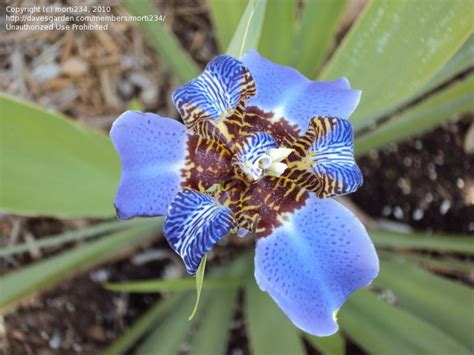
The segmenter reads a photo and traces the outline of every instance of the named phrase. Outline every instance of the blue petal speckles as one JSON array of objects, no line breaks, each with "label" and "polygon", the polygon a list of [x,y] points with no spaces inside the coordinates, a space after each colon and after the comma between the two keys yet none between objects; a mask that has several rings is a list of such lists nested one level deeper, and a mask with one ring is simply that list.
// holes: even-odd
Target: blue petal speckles
[{"label": "blue petal speckles", "polygon": [[168,214],[165,221],[164,228],[164,233],[167,240],[171,247],[180,255],[184,262],[187,270],[190,274],[194,274],[199,266],[201,259],[219,240],[237,226],[232,213],[229,208],[219,204],[212,198],[204,194],[186,188],[179,192],[169,206]]},{"label": "blue petal speckles", "polygon": [[349,121],[331,117],[318,117],[313,119],[310,123],[311,127],[308,133],[314,132],[315,136],[314,142],[309,151],[310,159],[313,163],[311,168],[318,178],[322,183],[320,191],[315,191],[321,198],[347,194],[356,191],[362,184],[363,180],[363,176],[354,159],[353,150],[353,134],[352,127]]},{"label": "blue petal speckles", "polygon": [[350,294],[359,288],[369,285],[378,273],[379,268],[378,259],[373,245],[360,221],[348,210],[337,202],[327,199],[319,199],[313,196],[308,199],[305,206],[291,215],[286,223],[277,228],[269,237],[257,239],[255,262],[255,278],[261,289],[269,294],[296,326],[313,335],[326,336],[336,332],[338,328],[335,315]]},{"label": "blue petal speckles", "polygon": [[295,69],[275,64],[262,57],[257,52],[253,51],[244,55],[241,59],[250,71],[257,85],[257,95],[248,101],[247,106],[256,106],[265,111],[273,111],[276,118],[285,117],[291,124],[297,124],[301,131],[305,132],[310,118],[318,115],[338,117],[346,119],[351,115],[359,103],[361,92],[350,88],[348,81],[344,78],[339,79],[332,82],[322,82],[310,81]]},{"label": "blue petal speckles", "polygon": [[187,135],[184,126],[175,120],[163,117],[150,113],[143,113],[135,111],[126,111],[113,124],[110,134],[113,143],[120,156],[122,165],[122,173],[116,197],[115,205],[119,219],[127,219],[138,216],[153,216],[166,214],[168,206],[177,191],[181,182],[180,169],[184,166]]},{"label": "blue petal speckles", "polygon": [[177,89],[172,96],[174,102],[186,126],[192,129],[196,123],[203,119],[209,119],[216,120],[234,113],[234,111],[242,111],[247,99],[255,95],[255,84],[250,73],[244,65],[239,61],[227,55],[221,55],[212,60],[201,75]]}]

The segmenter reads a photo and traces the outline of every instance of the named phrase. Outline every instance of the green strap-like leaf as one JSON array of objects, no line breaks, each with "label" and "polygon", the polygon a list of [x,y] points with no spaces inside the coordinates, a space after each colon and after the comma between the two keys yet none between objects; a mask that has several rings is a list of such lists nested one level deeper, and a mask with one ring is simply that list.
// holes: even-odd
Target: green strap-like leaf
[{"label": "green strap-like leaf", "polygon": [[[110,283],[105,285],[106,288],[113,291],[117,291],[135,293],[155,293],[165,291],[179,291],[196,289],[196,280],[189,278],[184,279],[166,280],[159,279],[155,280],[138,281],[114,283]],[[202,287],[215,289],[220,288],[226,288],[238,286],[242,284],[243,280],[242,278],[234,277],[230,278],[228,277],[222,278],[207,278],[205,283],[203,283]]]},{"label": "green strap-like leaf", "polygon": [[162,225],[161,220],[144,221],[142,226],[135,226],[127,230],[116,232],[71,250],[66,251],[54,256],[11,272],[0,278],[1,291],[0,294],[0,309],[4,309],[12,306],[25,297],[29,296],[52,285],[65,277],[70,276],[71,272],[76,271],[91,265],[129,245],[135,244],[139,242],[153,231],[160,230]]},{"label": "green strap-like leaf", "polygon": [[304,348],[298,330],[286,317],[267,293],[260,291],[253,277],[248,280],[245,290],[245,315],[247,322],[247,333],[249,340],[251,352],[255,355],[278,354],[293,354],[291,355],[305,354]]},{"label": "green strap-like leaf", "polygon": [[474,244],[471,239],[466,236],[447,235],[437,234],[432,235],[419,233],[400,233],[373,229],[369,230],[369,234],[374,243],[377,247],[390,248],[404,248],[433,251],[454,252],[470,255],[474,255]]},{"label": "green strap-like leaf", "polygon": [[[251,260],[249,255],[244,255],[229,263],[215,268],[209,274],[210,278],[206,279],[205,288],[215,282],[217,287],[203,291],[201,304],[205,305],[197,315],[205,315],[205,317],[199,317],[195,330],[191,334],[193,354],[204,354],[208,355],[224,353],[224,349],[227,342],[230,322],[234,311],[237,293]],[[128,284],[108,284],[107,288],[119,291],[128,292],[132,290],[140,293],[140,283],[145,286],[142,292],[179,291],[165,300],[158,303],[149,310],[106,350],[106,355],[123,353],[149,329],[158,322],[166,324],[165,315],[174,318],[182,317],[181,321],[177,319],[175,321],[183,324],[187,317],[187,313],[192,304],[183,307],[183,300],[184,290],[193,290],[196,286],[196,281],[190,278],[178,280],[154,280],[148,285],[144,282],[136,282],[128,283],[131,287],[122,287]],[[179,335],[180,340],[186,334],[184,329]],[[224,288],[216,283],[221,282],[227,284]],[[185,309],[185,312],[175,313],[179,309]],[[228,280],[240,280],[238,283],[234,281],[231,284]],[[186,329],[190,322],[186,321],[185,328]],[[156,346],[162,346],[159,341]],[[170,345],[165,345],[168,350]],[[177,343],[173,341],[174,347]]]},{"label": "green strap-like leaf", "polygon": [[[349,298],[348,302],[343,306],[339,314],[339,323],[344,332],[356,343],[371,354],[389,355],[412,354],[447,354],[466,355],[470,353],[467,348],[450,336],[431,324],[404,310],[388,304],[367,290],[359,290]],[[405,276],[401,272],[400,277]]]},{"label": "green strap-like leaf", "polygon": [[[199,69],[197,65],[183,48],[174,34],[166,29],[163,23],[158,21],[140,21],[136,23],[143,31],[146,35],[148,39],[163,60],[173,73],[181,82],[185,82],[191,80],[199,74]],[[156,9],[150,0],[122,0],[121,2],[130,13],[131,15],[140,16],[151,16],[156,14]]]},{"label": "green strap-like leaf", "polygon": [[291,65],[300,71],[309,78],[315,77],[317,71],[334,43],[335,37],[347,0],[312,0],[304,2],[302,22],[300,27],[295,34],[293,43],[294,44],[291,51],[292,57]]},{"label": "green strap-like leaf", "polygon": [[401,306],[420,318],[424,319],[453,337],[470,349],[474,349],[474,339],[471,326],[474,318],[474,292],[467,287],[409,264],[393,261],[385,261],[381,263],[380,273],[375,282],[377,286],[389,289],[394,293],[397,301]]},{"label": "green strap-like leaf", "polygon": [[237,27],[248,2],[247,0],[208,0],[209,9],[215,32],[217,37],[219,48],[221,53],[225,51],[228,46]]},{"label": "green strap-like leaf", "polygon": [[399,251],[394,251],[378,250],[379,257],[385,260],[396,260],[410,263],[419,266],[425,266],[431,269],[442,271],[446,271],[463,272],[467,273],[472,271],[472,266],[470,260],[462,260],[448,256],[444,256],[422,255],[418,253],[408,252],[410,253],[402,253]]},{"label": "green strap-like leaf", "polygon": [[339,332],[327,337],[320,337],[312,336],[306,333],[304,335],[307,341],[318,350],[320,351],[322,355],[345,355],[345,344],[344,339]]},{"label": "green strap-like leaf", "polygon": [[[156,279],[137,281],[114,283],[108,283],[104,286],[110,290],[123,292],[138,293],[155,293],[165,291],[177,291],[192,290],[196,289],[198,278],[196,275],[196,280],[192,278],[175,279],[171,280]],[[251,261],[247,253],[228,264],[215,268],[211,272],[205,283],[202,281],[201,287],[213,289],[239,287],[245,281],[245,277],[243,269],[243,265],[248,265]]]},{"label": "green strap-like leaf", "polygon": [[[207,298],[207,303],[204,307],[203,312],[204,315],[200,321],[196,330],[193,334],[193,338],[191,344],[192,354],[203,355],[216,355],[225,354],[225,349],[230,330],[230,325],[236,306],[238,290],[241,283],[225,288],[204,290],[204,294]],[[247,273],[250,265],[252,265],[250,253],[239,257],[233,261],[213,269],[210,273],[211,278],[207,278],[205,284],[207,287],[211,280],[226,278],[243,280]]]},{"label": "green strap-like leaf", "polygon": [[290,57],[293,51],[293,36],[295,21],[295,13],[297,5],[295,0],[273,0],[270,5],[265,9],[265,19],[263,25],[261,36],[258,47],[260,54],[272,61],[284,65],[288,65],[290,61]]},{"label": "green strap-like leaf", "polygon": [[264,20],[265,14],[266,0],[249,0],[248,4],[239,22],[239,24],[233,36],[226,53],[236,58],[240,58],[242,54],[250,50],[255,49],[258,47],[259,40]]},{"label": "green strap-like leaf", "polygon": [[429,82],[453,56],[472,32],[474,27],[473,16],[473,0],[444,1],[440,0],[426,1],[399,0],[393,1],[373,0],[367,6],[337,51],[333,58],[323,70],[321,79],[327,80],[345,76],[350,80],[352,87],[363,91],[360,105],[351,119],[356,129],[369,125],[382,115],[391,111],[411,98]]},{"label": "green strap-like leaf", "polygon": [[204,281],[205,272],[205,268],[207,259],[207,254],[205,254],[200,263],[196,273],[196,299],[194,307],[191,314],[189,316],[188,320],[192,320],[196,313],[198,308],[201,294]]},{"label": "green strap-like leaf", "polygon": [[426,92],[436,87],[450,79],[474,66],[474,35],[471,35],[465,42],[456,54],[436,75],[423,89],[421,93]]},{"label": "green strap-like leaf", "polygon": [[236,306],[238,291],[238,287],[231,287],[231,288],[215,290],[205,290],[204,293],[208,298],[207,303],[203,308],[203,315],[197,328],[193,334],[193,338],[191,346],[192,354],[201,355],[216,355],[225,354],[226,350],[227,340],[229,336],[230,326]]},{"label": "green strap-like leaf", "polygon": [[0,249],[0,257],[4,257],[13,254],[25,252],[34,249],[38,249],[56,247],[71,242],[88,239],[94,237],[107,233],[126,228],[130,228],[134,225],[138,225],[143,223],[142,219],[132,221],[115,221],[102,223],[72,231],[66,232],[61,234],[35,240],[31,242],[24,243],[10,246]]},{"label": "green strap-like leaf", "polygon": [[123,354],[154,325],[176,309],[180,307],[184,297],[184,293],[176,293],[163,300],[159,301],[148,310],[136,321],[133,324],[130,328],[126,329],[122,335],[118,338],[101,353],[103,355],[112,355]]},{"label": "green strap-like leaf", "polygon": [[94,131],[74,122],[59,114],[48,111],[35,105],[6,96],[0,95],[0,164],[1,168],[0,187],[0,211],[30,215],[51,215],[65,218],[94,217],[110,217],[114,215],[113,201],[120,172],[119,158],[110,141],[105,135]]},{"label": "green strap-like leaf", "polygon": [[474,112],[474,75],[470,75],[469,77],[437,93],[415,106],[408,109],[392,118],[378,127],[373,131],[361,136],[357,138],[355,143],[356,155],[361,155],[366,153],[370,150],[379,148],[388,143],[393,142],[397,142],[415,135],[420,134],[435,128],[443,122],[469,112]]},{"label": "green strap-like leaf", "polygon": [[178,354],[180,348],[190,328],[195,322],[188,322],[187,315],[194,302],[194,296],[191,294],[186,294],[177,307],[173,308],[164,318],[160,319],[154,330],[150,333],[139,347],[135,353],[137,355],[171,355]]}]

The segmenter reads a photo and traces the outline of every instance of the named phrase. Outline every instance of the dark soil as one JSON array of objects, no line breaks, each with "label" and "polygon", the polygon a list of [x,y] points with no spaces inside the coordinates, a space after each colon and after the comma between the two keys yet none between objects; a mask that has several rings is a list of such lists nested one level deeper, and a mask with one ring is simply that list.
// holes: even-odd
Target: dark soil
[{"label": "dark soil", "polygon": [[366,212],[376,218],[386,218],[409,225],[413,228],[428,231],[467,234],[474,234],[474,155],[464,153],[464,145],[467,131],[474,120],[472,116],[467,116],[457,122],[447,124],[421,137],[412,138],[401,144],[388,146],[380,151],[375,151],[358,161],[364,176],[364,184],[355,194],[351,195],[352,200]]}]

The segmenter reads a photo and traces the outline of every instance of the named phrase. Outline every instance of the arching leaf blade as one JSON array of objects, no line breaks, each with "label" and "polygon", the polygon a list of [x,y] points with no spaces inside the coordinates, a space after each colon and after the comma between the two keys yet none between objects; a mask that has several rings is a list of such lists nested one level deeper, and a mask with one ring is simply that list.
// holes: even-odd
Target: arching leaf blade
[{"label": "arching leaf blade", "polygon": [[104,134],[93,130],[75,122],[58,113],[52,112],[33,104],[0,94],[0,152],[1,181],[0,188],[0,211],[26,215],[46,215],[67,218],[94,217],[110,217],[115,215],[113,204],[116,186],[120,175],[120,162],[109,138]]},{"label": "arching leaf blade", "polygon": [[320,79],[329,80],[344,76],[350,80],[352,87],[363,91],[360,105],[351,118],[355,128],[359,129],[371,124],[379,117],[390,112],[411,98],[427,84],[455,54],[472,32],[474,25],[472,20],[474,13],[473,0],[461,0],[453,2],[443,1],[412,1],[408,0],[390,1],[373,0],[369,3],[335,54],[322,71]]},{"label": "arching leaf blade", "polygon": [[253,49],[257,49],[261,33],[265,15],[266,0],[249,0],[248,4],[240,20],[237,28],[227,49],[226,53],[236,58],[239,58],[246,52]]}]

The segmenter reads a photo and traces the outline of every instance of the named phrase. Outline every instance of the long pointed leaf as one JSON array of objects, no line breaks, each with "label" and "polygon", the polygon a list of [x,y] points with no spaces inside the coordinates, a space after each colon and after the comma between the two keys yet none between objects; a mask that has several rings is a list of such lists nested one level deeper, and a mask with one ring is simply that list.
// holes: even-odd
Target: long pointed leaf
[{"label": "long pointed leaf", "polygon": [[103,355],[112,355],[123,354],[154,325],[179,306],[183,299],[183,293],[177,293],[166,298],[168,299],[160,300],[142,315],[130,328],[126,329],[122,335],[118,338],[101,353]]},{"label": "long pointed leaf", "polygon": [[260,37],[265,15],[266,0],[249,0],[248,4],[240,20],[237,28],[230,43],[226,53],[236,58],[240,58],[242,54],[250,50],[257,48]]},{"label": "long pointed leaf", "polygon": [[376,128],[375,130],[357,138],[355,146],[357,155],[361,155],[368,152],[369,150],[379,148],[388,143],[392,142],[396,142],[427,131],[436,127],[443,122],[469,112],[474,112],[474,75],[470,75],[469,77],[435,94],[419,104],[391,118],[390,120]]},{"label": "long pointed leaf", "polygon": [[297,5],[295,0],[273,0],[270,7],[269,5],[265,11],[265,18],[258,47],[260,54],[274,62],[284,65],[288,65],[292,51],[293,45],[292,41],[295,18],[296,7]]},{"label": "long pointed leaf", "polygon": [[194,307],[192,311],[192,312],[188,318],[188,320],[192,320],[196,313],[199,305],[200,299],[201,294],[204,281],[205,272],[205,268],[207,259],[207,254],[205,254],[201,261],[197,271],[196,274],[196,299]]},{"label": "long pointed leaf", "polygon": [[[193,333],[192,348],[192,353],[199,355],[214,355],[224,354],[230,329],[230,325],[236,306],[237,296],[238,290],[241,284],[236,284],[225,289],[221,289],[205,290],[204,293],[208,300],[204,310],[205,315],[201,320],[197,330]],[[248,267],[251,263],[250,254],[246,254],[229,263],[212,270],[210,274],[213,278],[218,278],[227,277],[231,279],[242,279],[248,271]],[[206,287],[212,279],[208,278],[205,283]]]},{"label": "long pointed leaf", "polygon": [[245,311],[247,322],[247,328],[250,345],[253,354],[257,355],[274,354],[293,354],[291,355],[305,354],[301,338],[297,329],[286,317],[266,292],[261,292],[252,277],[248,282],[246,287],[245,302]]},{"label": "long pointed leaf", "polygon": [[208,0],[208,4],[212,21],[214,25],[214,32],[216,33],[220,52],[224,52],[228,46],[237,27],[240,19],[246,7],[248,0],[234,0],[230,1],[226,0]]},{"label": "long pointed leaf", "polygon": [[[192,278],[185,278],[181,279],[174,279],[170,280],[156,279],[115,283],[108,283],[104,286],[110,290],[123,292],[140,293],[155,293],[165,291],[180,291],[196,289],[196,280]],[[243,265],[247,265],[251,262],[249,254],[245,254],[228,264],[216,268],[211,271],[209,276],[203,284],[203,288],[209,288],[213,289],[239,287],[245,280]]]},{"label": "long pointed leaf", "polygon": [[405,253],[381,250],[377,252],[380,258],[387,260],[393,260],[407,262],[417,266],[426,267],[436,271],[459,272],[463,272],[467,273],[472,271],[472,266],[470,260],[463,261],[459,259],[450,258],[428,255],[421,255],[417,253]]},{"label": "long pointed leaf", "polygon": [[474,317],[474,292],[468,288],[460,284],[438,276],[411,265],[400,262],[386,261],[381,264],[380,274],[374,283],[380,287],[387,288],[393,291],[398,303],[407,310],[431,323],[471,349],[474,349],[474,340],[471,327]]},{"label": "long pointed leaf", "polygon": [[311,345],[312,345],[321,352],[322,355],[345,355],[345,346],[344,339],[340,333],[337,333],[327,337],[318,337],[309,335],[305,333],[305,337]]},{"label": "long pointed leaf", "polygon": [[0,187],[0,211],[31,215],[52,215],[65,218],[94,217],[110,217],[114,215],[113,201],[120,170],[119,159],[110,141],[105,135],[87,128],[68,119],[62,115],[48,111],[38,106],[6,96],[0,95],[0,164],[1,168]]},{"label": "long pointed leaf", "polygon": [[49,248],[59,246],[64,244],[70,242],[88,239],[100,235],[122,229],[129,228],[135,224],[141,224],[144,222],[140,220],[133,221],[119,221],[107,222],[98,224],[72,231],[67,232],[49,237],[38,239],[34,241],[26,243],[14,245],[1,249],[0,250],[0,257],[2,257],[35,249]]},{"label": "long pointed leaf", "polygon": [[[181,82],[185,82],[191,80],[199,74],[199,70],[197,64],[193,61],[179,42],[174,34],[166,29],[162,23],[155,21],[140,21],[136,23],[143,31],[146,35],[148,39],[165,63]],[[150,0],[122,0],[121,2],[132,15],[137,16],[148,16],[156,14],[156,9]]]},{"label": "long pointed leaf", "polygon": [[216,355],[225,354],[225,349],[230,330],[230,326],[236,305],[238,290],[237,286],[232,288],[216,290],[205,290],[208,300],[207,304],[203,308],[205,314],[202,318],[197,329],[193,335],[193,340],[191,349],[193,354],[202,355]]},{"label": "long pointed leaf", "polygon": [[313,78],[332,46],[343,11],[348,0],[310,0],[305,3],[303,10],[303,16],[301,26],[295,35],[294,41],[295,45],[292,51],[292,60],[290,64],[307,76]]},{"label": "long pointed leaf", "polygon": [[465,236],[447,235],[438,234],[432,235],[417,233],[401,233],[379,230],[369,230],[369,234],[377,247],[394,248],[405,248],[434,251],[455,252],[471,255],[474,255],[474,244],[471,239]]},{"label": "long pointed leaf", "polygon": [[160,320],[160,321],[156,328],[150,333],[139,347],[135,353],[137,355],[170,355],[177,354],[186,335],[189,329],[194,322],[188,321],[187,317],[190,309],[193,305],[194,301],[194,296],[191,294],[186,294],[178,306],[168,313],[167,316]]},{"label": "long pointed leaf", "polygon": [[450,79],[474,66],[474,35],[471,35],[465,42],[456,54],[451,59],[430,81],[424,88],[422,91],[422,93],[426,92],[436,87]]},{"label": "long pointed leaf", "polygon": [[466,355],[470,353],[468,349],[451,337],[434,326],[406,311],[395,307],[383,301],[367,290],[360,290],[351,296],[348,302],[341,310],[339,314],[339,322],[342,328],[352,340],[371,354],[389,355],[412,354],[447,354]]},{"label": "long pointed leaf", "polygon": [[0,309],[3,310],[14,305],[22,299],[46,288],[57,282],[63,278],[68,276],[74,271],[93,265],[102,259],[115,253],[125,247],[139,242],[153,231],[161,228],[161,220],[143,222],[143,225],[134,227],[126,230],[113,233],[98,240],[86,244],[71,250],[66,251],[54,256],[9,273],[0,279],[1,288],[0,297]]},{"label": "long pointed leaf", "polygon": [[[137,281],[114,283],[110,283],[105,285],[106,288],[113,291],[117,291],[135,293],[155,293],[165,291],[179,291],[196,289],[196,280],[191,278],[184,279],[162,280],[163,279],[141,281]],[[226,288],[238,286],[243,282],[243,278],[208,278],[203,285],[203,288],[210,288],[214,289],[219,288]]]},{"label": "long pointed leaf", "polygon": [[[205,317],[200,317],[197,327],[192,335],[192,345],[193,353],[210,355],[223,353],[235,304],[237,291],[241,284],[246,270],[250,261],[248,255],[243,255],[230,263],[214,268],[209,274],[210,278],[206,280],[205,286],[207,287],[215,281],[226,283],[225,288],[208,290],[204,290],[202,295],[204,308],[199,314],[205,314]],[[162,319],[166,316],[187,318],[184,313],[180,315],[175,313],[177,308],[182,308],[185,292],[181,292],[185,290],[192,291],[196,285],[195,279],[188,278],[179,280],[153,280],[148,284],[154,288],[145,287],[144,292],[175,291],[180,291],[164,300],[159,302],[138,319],[130,328],[107,349],[104,355],[123,353],[132,345],[150,328],[158,323],[167,323]],[[147,285],[146,281],[138,282],[110,284],[105,287],[113,290],[127,292],[131,290],[140,292],[140,284]],[[238,282],[229,283],[229,280],[241,280]],[[135,287],[122,287],[128,284]],[[180,324],[182,320],[176,319]],[[191,291],[186,293],[191,296]],[[185,327],[189,326],[186,322]]]},{"label": "long pointed leaf", "polygon": [[344,76],[348,77],[353,87],[363,91],[360,105],[351,119],[356,129],[369,125],[382,115],[391,111],[411,98],[428,83],[453,56],[472,32],[474,27],[473,16],[473,0],[441,1],[415,1],[407,0],[387,1],[375,0],[369,4],[345,39],[333,58],[324,69],[321,78],[326,80]]}]

